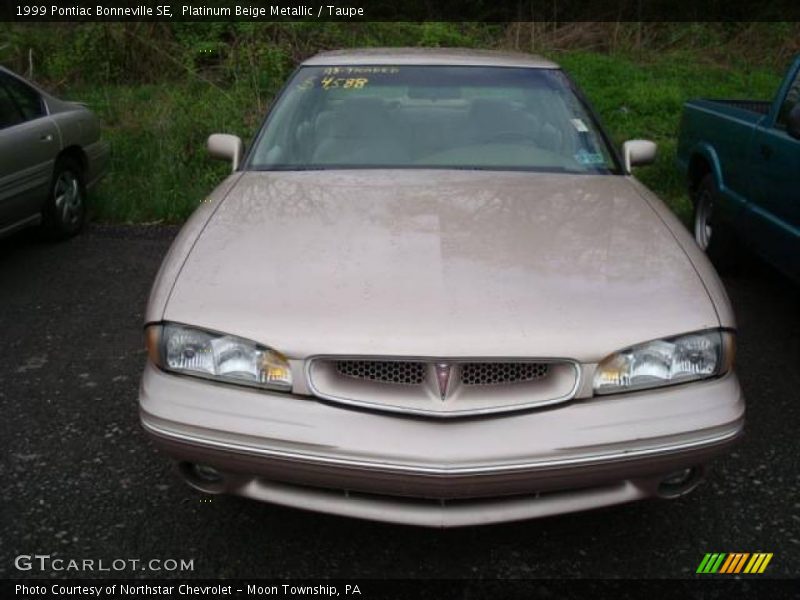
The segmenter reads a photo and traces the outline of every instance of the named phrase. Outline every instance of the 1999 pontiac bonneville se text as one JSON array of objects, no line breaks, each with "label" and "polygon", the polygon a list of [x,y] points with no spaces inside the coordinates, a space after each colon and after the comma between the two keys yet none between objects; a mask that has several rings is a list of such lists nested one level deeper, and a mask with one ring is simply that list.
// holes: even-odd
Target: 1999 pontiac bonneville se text
[{"label": "1999 pontiac bonneville se text", "polygon": [[627,142],[618,156],[580,93],[556,64],[528,55],[398,49],[323,53],[305,62],[288,82],[246,156],[239,137],[217,134],[208,139],[211,154],[232,160],[234,172],[200,206],[173,243],[154,284],[146,316],[147,363],[139,393],[142,425],[194,488],[353,517],[443,527],[526,519],[616,504],[652,496],[676,497],[696,487],[709,460],[728,449],[743,430],[744,400],[732,367],[735,339],[733,315],[722,284],[701,250],[665,205],[630,175],[630,166],[653,161],[656,146],[644,139]]}]

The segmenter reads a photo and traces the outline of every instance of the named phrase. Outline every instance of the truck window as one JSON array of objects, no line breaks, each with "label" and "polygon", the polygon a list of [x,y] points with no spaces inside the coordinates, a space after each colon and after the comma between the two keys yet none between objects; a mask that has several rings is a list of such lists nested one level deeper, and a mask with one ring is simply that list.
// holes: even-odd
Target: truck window
[{"label": "truck window", "polygon": [[782,129],[786,129],[789,115],[792,109],[800,103],[800,71],[799,69],[793,80],[781,105],[778,116],[776,120],[776,127]]}]

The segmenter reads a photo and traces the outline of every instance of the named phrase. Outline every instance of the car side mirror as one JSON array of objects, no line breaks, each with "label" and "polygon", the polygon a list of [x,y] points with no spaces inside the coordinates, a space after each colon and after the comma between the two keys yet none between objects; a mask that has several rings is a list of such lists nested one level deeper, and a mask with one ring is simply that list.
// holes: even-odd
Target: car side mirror
[{"label": "car side mirror", "polygon": [[796,139],[800,139],[800,103],[797,103],[789,113],[787,121],[787,134]]},{"label": "car side mirror", "polygon": [[244,153],[244,146],[242,140],[237,136],[229,134],[211,134],[207,141],[207,149],[211,157],[223,160],[230,160],[232,164],[232,171],[236,171],[240,163]]},{"label": "car side mirror", "polygon": [[622,149],[625,171],[630,174],[632,166],[641,166],[653,163],[656,157],[657,147],[656,143],[649,140],[636,139],[627,141],[623,144]]}]

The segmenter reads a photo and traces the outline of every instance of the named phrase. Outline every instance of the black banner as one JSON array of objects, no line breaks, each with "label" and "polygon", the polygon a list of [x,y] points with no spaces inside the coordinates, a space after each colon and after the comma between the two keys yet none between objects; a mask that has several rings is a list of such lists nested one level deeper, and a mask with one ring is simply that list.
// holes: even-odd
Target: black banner
[{"label": "black banner", "polygon": [[0,20],[30,23],[61,21],[294,21],[471,21],[482,22],[537,21],[560,22],[582,21],[635,22],[661,21],[680,22],[721,21],[800,21],[800,3],[795,0],[766,0],[756,3],[739,0],[710,0],[703,2],[692,0],[518,0],[507,2],[483,0],[317,0],[300,3],[281,0],[186,0],[178,2],[167,0],[7,0],[0,8]]},{"label": "black banner", "polygon": [[446,600],[450,599],[471,600],[485,598],[508,600],[516,598],[558,600],[584,599],[594,596],[616,600],[651,598],[699,599],[728,598],[768,599],[773,600],[796,599],[800,593],[800,583],[795,580],[760,579],[756,576],[736,580],[731,578],[698,576],[698,579],[678,580],[594,580],[582,579],[546,580],[288,580],[180,580],[176,579],[144,580],[89,579],[75,580],[5,580],[1,589],[2,598],[94,598],[98,599],[149,598],[269,598],[288,599],[311,598],[350,598],[364,600],[403,598]]}]

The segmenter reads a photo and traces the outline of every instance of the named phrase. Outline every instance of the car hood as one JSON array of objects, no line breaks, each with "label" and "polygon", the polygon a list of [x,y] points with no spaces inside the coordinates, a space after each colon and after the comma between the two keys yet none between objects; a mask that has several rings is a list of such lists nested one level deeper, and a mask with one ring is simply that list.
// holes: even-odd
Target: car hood
[{"label": "car hood", "polygon": [[676,239],[629,179],[622,176],[419,170],[372,170],[362,171],[245,172],[218,207],[199,236],[178,275],[164,311],[164,318],[250,338],[298,358],[316,354],[472,357],[567,357],[591,363],[622,347],[651,339],[720,325],[717,315],[699,276]]}]

